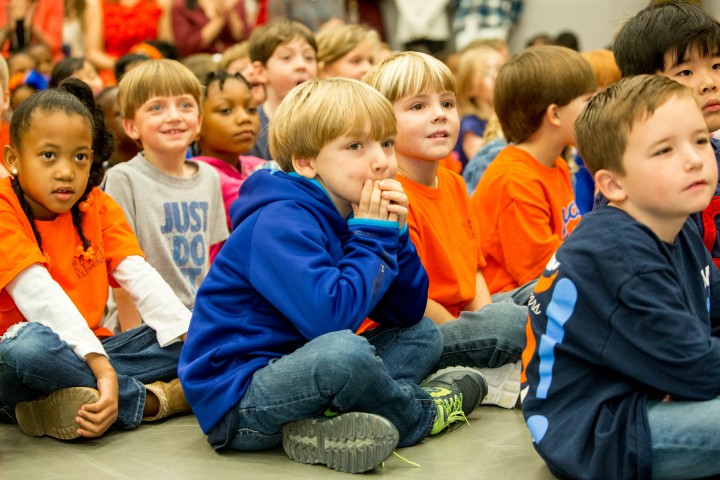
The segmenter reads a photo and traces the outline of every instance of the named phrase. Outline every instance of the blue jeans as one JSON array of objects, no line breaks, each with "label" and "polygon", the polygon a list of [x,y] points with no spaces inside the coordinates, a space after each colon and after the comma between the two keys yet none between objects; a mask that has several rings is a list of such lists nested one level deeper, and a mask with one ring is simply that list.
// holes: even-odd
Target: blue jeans
[{"label": "blue jeans", "polygon": [[434,368],[441,351],[442,341],[438,328],[430,319],[425,318],[410,328],[379,327],[359,336],[348,330],[329,333],[313,339],[294,352],[272,361],[255,373],[247,390],[237,407],[237,422],[232,426],[235,433],[229,447],[243,451],[262,450],[278,446],[282,443],[281,431],[282,425],[291,421],[322,416],[327,409],[340,413],[354,411],[374,413],[385,417],[395,425],[400,435],[399,446],[410,446],[422,440],[429,432],[435,419],[437,408],[430,395],[416,385]]},{"label": "blue jeans", "polygon": [[438,365],[438,369],[453,366],[467,366],[479,368],[497,368],[506,364],[520,361],[525,342],[525,329],[528,313],[527,302],[537,282],[533,281],[514,290],[493,295],[493,303],[485,306],[476,311],[462,312],[457,319],[441,325],[440,329],[443,335],[443,351]]},{"label": "blue jeans", "polygon": [[657,479],[686,479],[706,477],[720,474],[720,402],[720,398],[706,401],[673,401],[669,402],[649,401],[647,407],[647,416],[651,434],[652,450],[652,478]]},{"label": "blue jeans", "polygon": [[[81,386],[96,388],[96,379],[86,362],[77,357],[68,345],[51,329],[39,323],[24,323],[13,326],[0,340],[0,420],[15,423],[14,413],[16,404],[23,401],[32,400],[60,389]],[[182,345],[179,341],[162,349],[158,343],[155,331],[145,325],[105,339],[101,341],[117,374],[119,387],[119,408],[116,426],[126,429],[135,428],[141,421],[145,402],[146,390],[144,385],[158,380],[167,381],[177,377],[177,365]]]}]

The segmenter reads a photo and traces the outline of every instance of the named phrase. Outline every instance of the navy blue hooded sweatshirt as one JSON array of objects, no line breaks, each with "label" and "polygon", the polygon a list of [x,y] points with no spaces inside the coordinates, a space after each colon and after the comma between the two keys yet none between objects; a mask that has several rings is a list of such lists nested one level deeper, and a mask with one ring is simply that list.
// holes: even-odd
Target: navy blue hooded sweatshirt
[{"label": "navy blue hooded sweatshirt", "polygon": [[428,278],[405,229],[400,233],[397,222],[342,218],[325,191],[317,182],[293,174],[264,170],[251,175],[242,185],[239,198],[230,209],[233,231],[217,256],[198,292],[190,326],[177,370],[186,396],[206,435],[241,400],[255,371],[267,365],[271,360],[291,353],[309,341],[324,334],[345,329],[356,330],[367,316],[384,325],[412,326],[422,318],[427,302]]}]

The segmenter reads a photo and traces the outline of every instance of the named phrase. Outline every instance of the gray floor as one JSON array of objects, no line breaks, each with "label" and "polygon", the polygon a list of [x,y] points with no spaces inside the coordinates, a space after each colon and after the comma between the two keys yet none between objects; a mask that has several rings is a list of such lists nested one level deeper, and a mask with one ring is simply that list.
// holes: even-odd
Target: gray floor
[{"label": "gray floor", "polygon": [[[206,479],[210,478],[277,479],[339,479],[347,476],[324,467],[299,464],[288,460],[281,449],[253,454],[236,452],[217,454],[210,447],[193,416],[184,416],[153,424],[144,424],[135,431],[110,433],[97,440],[63,442],[46,437],[36,438],[23,435],[16,426],[0,424],[0,480],[24,479]],[[529,480],[553,478],[533,447],[519,410],[506,410],[495,407],[480,407],[469,416],[470,423],[428,439],[413,447],[398,450],[399,455],[422,465],[418,468],[391,457],[384,466],[369,472],[365,476],[399,479],[516,479]]]}]

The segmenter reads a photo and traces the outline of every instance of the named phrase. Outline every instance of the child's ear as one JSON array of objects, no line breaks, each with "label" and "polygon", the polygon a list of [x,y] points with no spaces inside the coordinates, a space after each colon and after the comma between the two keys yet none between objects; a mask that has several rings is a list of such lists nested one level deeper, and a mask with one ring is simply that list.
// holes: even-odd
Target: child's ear
[{"label": "child's ear", "polygon": [[623,201],[627,198],[627,194],[624,189],[622,183],[622,178],[615,172],[603,169],[597,171],[594,178],[596,186],[600,193],[609,201],[614,203],[618,203]]},{"label": "child's ear", "polygon": [[135,124],[134,120],[130,119],[123,119],[122,121],[123,127],[126,133],[131,139],[135,140],[139,140],[140,138],[139,132]]},{"label": "child's ear", "polygon": [[317,173],[315,169],[314,162],[312,159],[302,158],[293,158],[292,163],[294,171],[299,175],[303,177],[311,179],[316,177]]},{"label": "child's ear", "polygon": [[16,168],[17,158],[17,154],[13,148],[9,145],[4,145],[2,152],[2,156],[6,167],[8,171],[12,171],[13,168]]},{"label": "child's ear", "polygon": [[545,116],[550,123],[552,125],[556,126],[560,126],[561,124],[559,112],[559,106],[555,104],[551,104],[546,108]]},{"label": "child's ear", "polygon": [[265,84],[267,83],[267,71],[264,65],[259,61],[253,61],[252,64],[254,72],[255,77],[258,83]]}]

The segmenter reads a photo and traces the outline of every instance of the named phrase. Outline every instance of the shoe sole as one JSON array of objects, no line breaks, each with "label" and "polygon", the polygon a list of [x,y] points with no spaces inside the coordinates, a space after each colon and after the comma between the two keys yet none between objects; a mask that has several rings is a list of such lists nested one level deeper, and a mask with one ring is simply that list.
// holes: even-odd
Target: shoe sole
[{"label": "shoe sole", "polygon": [[502,408],[511,409],[515,408],[520,394],[520,377],[522,369],[522,362],[507,364],[497,368],[486,368],[478,369],[488,382],[488,394],[482,402],[483,405],[495,405]]},{"label": "shoe sole", "polygon": [[44,398],[32,401],[18,403],[15,410],[17,421],[22,432],[28,435],[37,437],[47,435],[57,439],[70,440],[79,436],[76,432],[80,425],[75,420],[78,410],[84,405],[97,402],[100,398],[97,390],[87,387],[74,387],[56,391]]},{"label": "shoe sole", "polygon": [[[434,372],[427,376],[419,385],[424,386],[430,383],[436,378],[448,373],[455,374],[450,377],[458,386],[463,395],[462,406],[463,413],[467,416],[471,414],[474,410],[488,394],[488,385],[479,370],[471,367],[457,366],[452,366],[441,369]],[[480,377],[480,382],[475,379],[472,374]]]},{"label": "shoe sole", "polygon": [[399,440],[399,433],[393,424],[383,417],[368,413],[352,412],[329,418],[316,418],[292,422],[284,425],[282,429],[283,445],[284,451],[291,460],[307,464],[321,464],[338,471],[348,473],[361,473],[372,469],[381,463],[391,455]]}]

